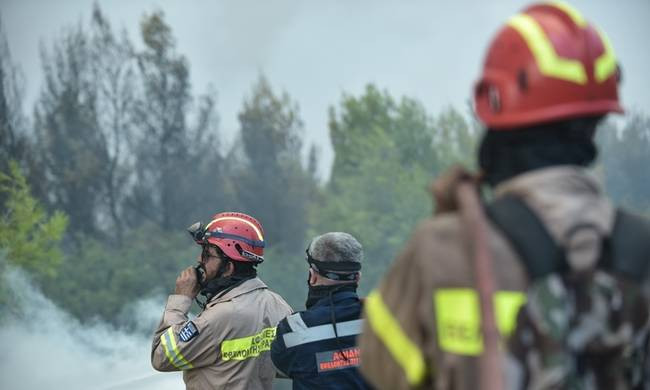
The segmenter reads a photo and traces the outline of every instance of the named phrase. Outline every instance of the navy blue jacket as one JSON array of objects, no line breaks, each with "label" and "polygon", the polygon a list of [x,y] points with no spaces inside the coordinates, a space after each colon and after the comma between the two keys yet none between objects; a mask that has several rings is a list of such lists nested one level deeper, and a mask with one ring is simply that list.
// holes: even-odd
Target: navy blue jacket
[{"label": "navy blue jacket", "polygon": [[[333,307],[328,297],[322,298],[306,311],[298,312],[284,319],[278,324],[276,337],[271,346],[271,356],[276,368],[293,380],[293,389],[366,389],[370,388],[357,369],[359,365],[359,354],[356,337],[362,330],[361,303],[356,293],[352,291],[342,291],[332,294]],[[338,335],[338,344],[332,324],[332,308],[335,316]]]}]

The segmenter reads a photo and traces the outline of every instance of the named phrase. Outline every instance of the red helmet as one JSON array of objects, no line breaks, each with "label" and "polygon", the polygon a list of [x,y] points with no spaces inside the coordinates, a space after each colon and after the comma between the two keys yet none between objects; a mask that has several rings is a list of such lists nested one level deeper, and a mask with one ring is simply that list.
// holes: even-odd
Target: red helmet
[{"label": "red helmet", "polygon": [[474,93],[476,112],[483,123],[490,128],[505,129],[580,117],[603,115],[610,112],[624,112],[619,103],[617,90],[620,73],[612,47],[604,32],[586,21],[578,11],[565,3],[554,2],[533,5],[511,18],[494,39],[487,54],[481,79],[477,82]]},{"label": "red helmet", "polygon": [[187,229],[198,244],[203,245],[210,244],[218,247],[230,258],[235,261],[261,263],[264,260],[263,255],[263,249],[265,245],[263,235],[264,233],[261,224],[254,218],[246,214],[234,212],[223,212],[213,216],[211,222],[204,226],[198,221]]}]

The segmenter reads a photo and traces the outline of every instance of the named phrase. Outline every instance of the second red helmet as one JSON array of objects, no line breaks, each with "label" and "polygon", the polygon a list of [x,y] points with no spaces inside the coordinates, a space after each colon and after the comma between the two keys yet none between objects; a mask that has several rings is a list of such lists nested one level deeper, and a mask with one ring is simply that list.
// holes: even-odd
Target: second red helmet
[{"label": "second red helmet", "polygon": [[511,18],[493,40],[486,56],[482,75],[475,87],[474,98],[476,112],[481,121],[491,129],[502,130],[573,118],[603,115],[610,112],[622,112],[617,89],[620,78],[620,71],[611,45],[605,33],[584,19],[577,10],[563,2],[553,2],[533,5]]}]

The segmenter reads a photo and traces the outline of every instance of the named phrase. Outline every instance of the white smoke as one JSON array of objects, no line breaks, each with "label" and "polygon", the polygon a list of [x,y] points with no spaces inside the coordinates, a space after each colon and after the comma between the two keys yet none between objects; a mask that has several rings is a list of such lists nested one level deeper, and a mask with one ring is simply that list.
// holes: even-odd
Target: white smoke
[{"label": "white smoke", "polygon": [[[151,339],[140,332],[127,334],[102,323],[84,325],[60,309],[31,285],[23,273],[13,270],[6,273],[3,282],[10,290],[17,302],[15,309],[1,315],[4,321],[0,325],[0,344],[2,348],[0,355],[0,389],[14,390],[51,389],[86,390],[123,390],[127,389],[150,390],[184,389],[181,373],[161,373],[154,371],[150,364],[150,351]],[[150,327],[162,314],[162,302],[139,301],[127,312],[137,314],[140,322]]]}]

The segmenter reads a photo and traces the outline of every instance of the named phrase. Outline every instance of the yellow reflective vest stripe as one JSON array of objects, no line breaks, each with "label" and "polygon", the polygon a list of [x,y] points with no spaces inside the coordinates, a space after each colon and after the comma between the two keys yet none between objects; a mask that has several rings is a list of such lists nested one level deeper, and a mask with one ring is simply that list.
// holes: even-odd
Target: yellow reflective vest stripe
[{"label": "yellow reflective vest stripe", "polygon": [[372,330],[382,342],[395,360],[403,369],[408,382],[412,386],[416,386],[422,383],[426,376],[427,372],[427,367],[422,351],[409,338],[393,315],[385,304],[379,292],[375,290],[368,295],[366,300],[365,307],[367,318]]},{"label": "yellow reflective vest stripe", "polygon": [[258,333],[251,336],[228,340],[224,340],[221,344],[221,359],[225,361],[232,360],[243,360],[259,356],[262,352],[269,351],[271,347],[271,343],[274,339],[276,334],[276,327],[270,327],[264,329]]},{"label": "yellow reflective vest stripe", "polygon": [[169,361],[172,365],[180,370],[186,370],[194,368],[184,357],[180,352],[176,341],[172,327],[169,327],[160,337],[161,342],[166,356]]},{"label": "yellow reflective vest stripe", "polygon": [[[444,351],[456,354],[470,356],[479,356],[483,350],[483,343],[480,328],[481,319],[478,294],[475,290],[466,288],[437,289],[433,295],[438,341],[440,348]],[[493,298],[493,303],[496,314],[497,327],[502,335],[509,335],[515,327],[516,316],[520,308],[525,302],[525,294],[514,291],[497,291]]]}]

